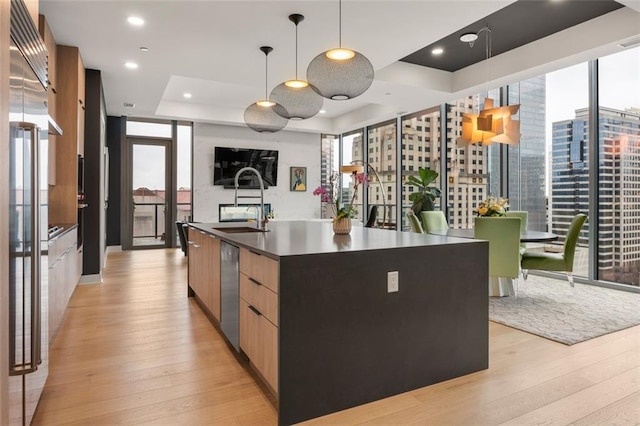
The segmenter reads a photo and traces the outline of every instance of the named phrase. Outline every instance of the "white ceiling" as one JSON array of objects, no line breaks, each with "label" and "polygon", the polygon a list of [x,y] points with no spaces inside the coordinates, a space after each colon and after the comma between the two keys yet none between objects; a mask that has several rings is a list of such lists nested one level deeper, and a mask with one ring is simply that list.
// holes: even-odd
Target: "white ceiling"
[{"label": "white ceiling", "polygon": [[[307,64],[318,54],[338,44],[338,0],[304,1],[182,1],[92,1],[40,0],[40,12],[46,16],[58,44],[78,46],[87,68],[101,70],[108,114],[142,117],[162,117],[242,125],[244,109],[257,99],[264,97],[264,55],[257,48],[268,44],[275,49],[269,56],[269,91],[278,84],[295,76],[295,26],[286,18],[293,13],[302,13],[306,18],[298,27],[299,52],[297,76],[305,78]],[[626,8],[581,25],[581,29],[563,31],[572,39],[577,31],[593,32],[591,25],[601,25],[594,40],[559,43],[562,33],[547,37],[548,48],[540,49],[528,45],[454,73],[439,71],[398,62],[403,57],[513,2],[509,0],[378,1],[343,0],[343,45],[359,51],[370,59],[376,71],[376,80],[366,93],[349,101],[323,101],[326,114],[287,124],[290,130],[336,132],[393,117],[396,113],[414,111],[453,99],[455,95],[467,93],[482,82],[480,75],[488,76],[482,68],[529,49],[525,64],[511,64],[508,75],[502,69],[491,74],[492,80],[526,76],[527,71],[558,67],[570,58],[576,62],[586,56],[614,51],[615,42],[639,33],[640,21],[638,13]],[[133,14],[146,20],[144,27],[132,27],[125,19]],[[124,68],[125,61],[135,61],[140,65],[136,71]],[[123,107],[124,102],[135,103],[135,109]],[[186,91],[194,95],[189,101],[182,96]],[[142,46],[150,48],[148,52],[139,51]]]}]

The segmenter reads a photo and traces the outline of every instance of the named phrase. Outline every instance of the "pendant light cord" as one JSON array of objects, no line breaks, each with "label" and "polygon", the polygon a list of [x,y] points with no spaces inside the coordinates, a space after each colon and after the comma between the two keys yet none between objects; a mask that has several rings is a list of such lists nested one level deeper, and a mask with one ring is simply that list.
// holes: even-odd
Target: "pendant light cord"
[{"label": "pendant light cord", "polygon": [[298,80],[297,68],[298,58],[298,25],[296,22],[295,27],[296,36],[295,51],[295,79]]},{"label": "pendant light cord", "polygon": [[342,47],[341,42],[341,37],[342,19],[342,8],[341,3],[342,5],[342,0],[339,0],[339,48],[341,48]]},{"label": "pendant light cord", "polygon": [[269,100],[268,95],[268,88],[267,90],[268,84],[268,53],[265,53],[265,100]]}]

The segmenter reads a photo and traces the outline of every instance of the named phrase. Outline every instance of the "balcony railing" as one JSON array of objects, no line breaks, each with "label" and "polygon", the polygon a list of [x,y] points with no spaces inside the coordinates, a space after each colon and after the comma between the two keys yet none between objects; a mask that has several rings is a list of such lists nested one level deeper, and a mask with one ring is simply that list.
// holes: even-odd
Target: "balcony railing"
[{"label": "balcony railing", "polygon": [[[165,233],[166,225],[166,203],[140,202],[133,202],[133,245],[137,246],[146,245],[164,245],[166,237]],[[186,220],[190,215],[190,208],[186,218],[184,214],[177,214],[178,220]],[[184,206],[189,207],[191,203],[178,203],[177,206]]]}]

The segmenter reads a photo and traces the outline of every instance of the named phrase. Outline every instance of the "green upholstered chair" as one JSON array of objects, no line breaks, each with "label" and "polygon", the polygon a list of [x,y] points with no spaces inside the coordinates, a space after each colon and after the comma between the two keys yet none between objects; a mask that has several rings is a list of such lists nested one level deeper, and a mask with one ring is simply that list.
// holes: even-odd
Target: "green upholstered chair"
[{"label": "green upholstered chair", "polygon": [[521,264],[524,279],[527,280],[528,270],[561,271],[566,272],[568,281],[573,288],[574,286],[573,276],[572,273],[576,247],[580,231],[587,218],[586,214],[577,214],[572,221],[565,239],[563,253],[534,252],[528,251],[523,254]]},{"label": "green upholstered chair", "polygon": [[407,212],[407,217],[409,221],[411,228],[412,232],[417,233],[424,233],[424,231],[420,222],[415,214],[411,211]]},{"label": "green upholstered chair", "polygon": [[[528,211],[506,211],[506,217],[519,217],[521,220],[521,230],[520,228],[521,233],[528,231]],[[520,254],[523,255],[526,250],[526,243],[520,243]]]},{"label": "green upholstered chair", "polygon": [[474,234],[475,239],[489,240],[489,277],[511,278],[515,280],[514,287],[516,298],[517,296],[517,281],[520,270],[520,232],[521,222],[520,218],[514,217],[475,217]]},{"label": "green upholstered chair", "polygon": [[446,232],[449,228],[446,218],[443,211],[439,210],[432,211],[421,211],[422,222],[425,232],[428,233]]}]

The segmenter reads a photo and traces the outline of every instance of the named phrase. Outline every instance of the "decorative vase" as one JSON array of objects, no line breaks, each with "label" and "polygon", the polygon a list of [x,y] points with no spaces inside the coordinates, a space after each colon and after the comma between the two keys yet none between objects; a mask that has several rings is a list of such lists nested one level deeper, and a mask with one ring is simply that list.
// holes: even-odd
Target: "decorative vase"
[{"label": "decorative vase", "polygon": [[333,222],[333,228],[334,234],[349,234],[351,230],[351,219],[349,218],[341,218],[339,219],[335,219]]}]

